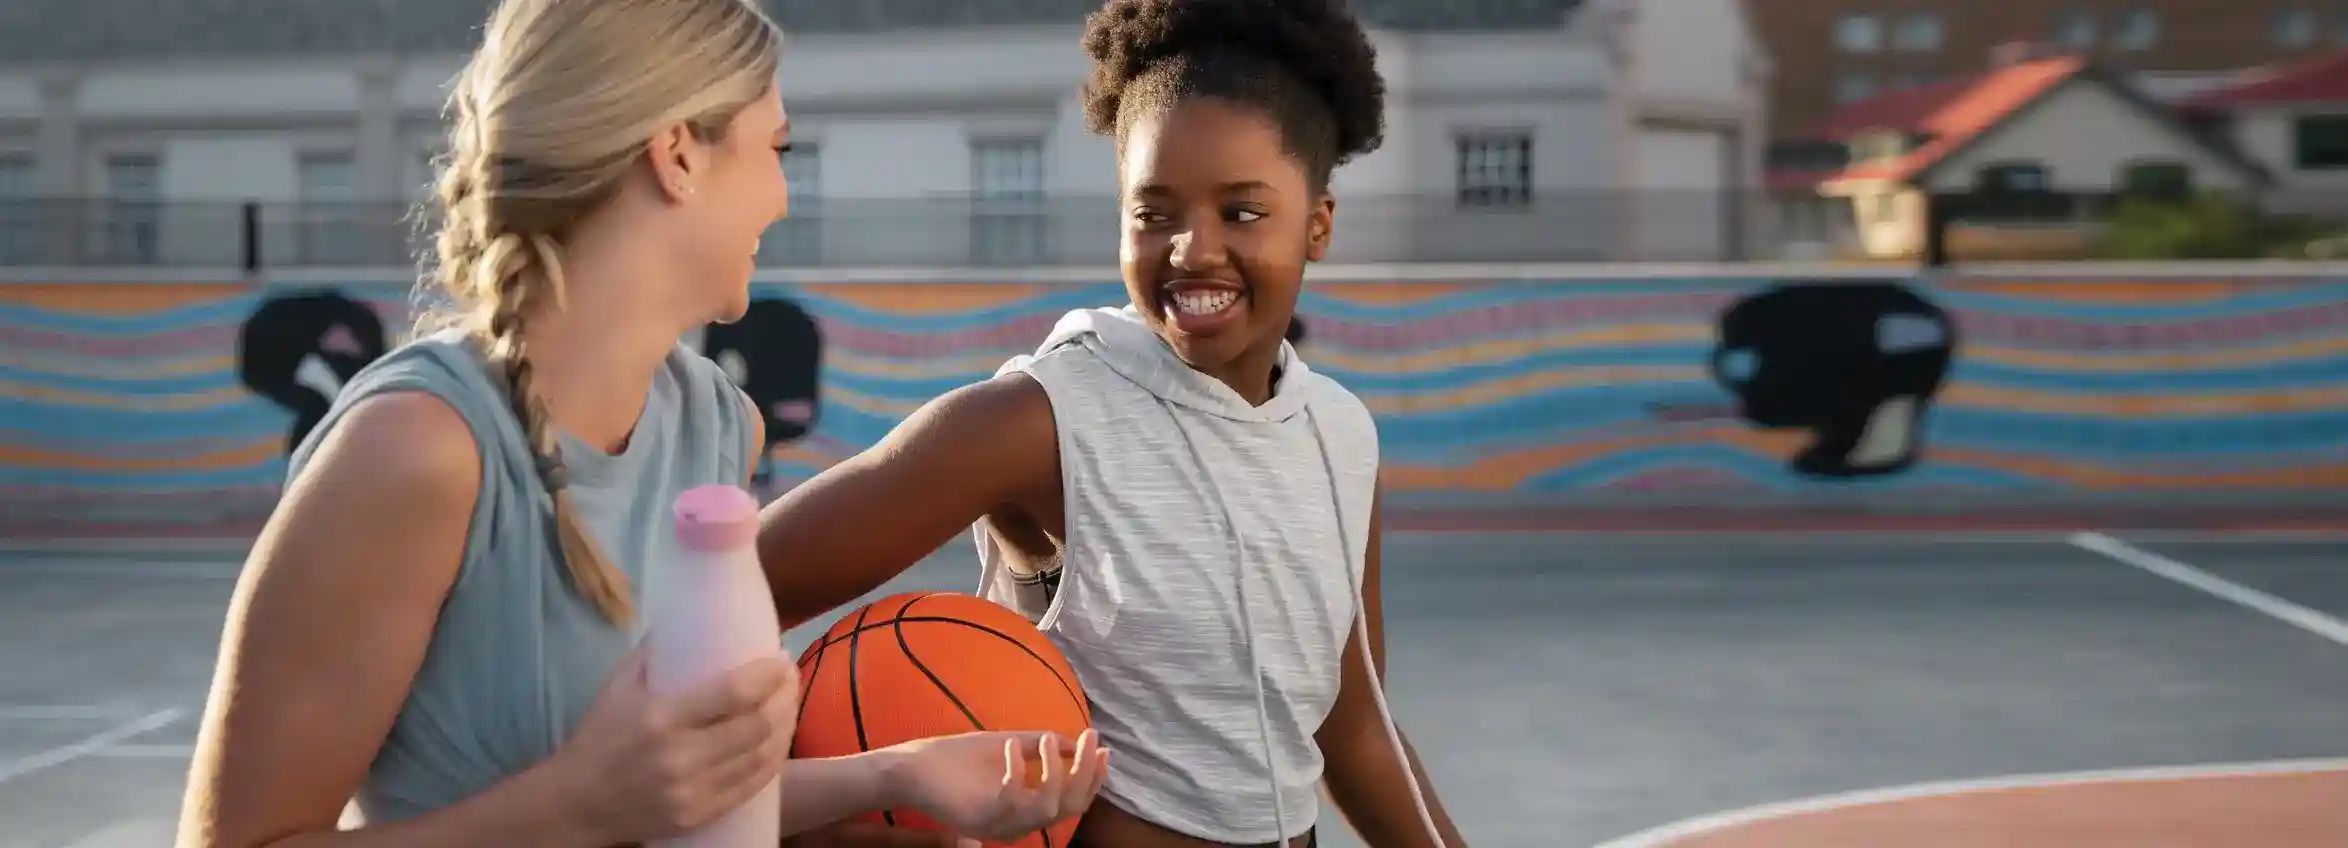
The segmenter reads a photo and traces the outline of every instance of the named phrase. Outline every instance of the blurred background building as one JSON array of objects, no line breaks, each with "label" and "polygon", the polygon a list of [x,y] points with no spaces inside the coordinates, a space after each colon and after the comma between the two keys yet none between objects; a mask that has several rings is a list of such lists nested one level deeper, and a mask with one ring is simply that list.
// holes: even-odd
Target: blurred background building
[{"label": "blurred background building", "polygon": [[[315,0],[18,0],[0,8],[0,194],[50,199],[12,207],[37,219],[13,226],[0,254],[14,264],[227,265],[254,246],[238,235],[247,202],[259,204],[260,262],[272,265],[399,265],[410,253],[406,207],[420,197],[439,143],[445,91],[490,4],[482,0],[319,2]],[[1768,70],[1737,0],[1366,0],[1358,9],[1374,27],[1392,96],[1385,148],[1340,171],[1347,227],[1338,261],[1725,259],[1754,255],[1761,169]],[[1085,265],[1114,258],[1113,165],[1109,143],[1085,132],[1075,89],[1086,71],[1077,36],[1091,0],[866,0],[773,5],[794,39],[781,76],[797,139],[789,164],[795,215],[765,242],[772,266]]]},{"label": "blurred background building", "polygon": [[[1771,212],[1791,253],[1904,260],[1920,257],[1936,225],[1952,251],[1980,258],[2230,258],[2322,252],[2348,203],[2338,192],[2348,151],[2348,5],[2300,0],[2069,0],[2057,3],[1940,3],[1915,0],[1754,0],[1756,32],[1776,61],[1769,100]],[[2199,240],[2133,238],[2134,232],[2201,232]],[[1926,207],[1933,196],[1963,200],[1944,205],[1938,224]],[[2249,234],[2232,242],[2210,235],[2227,230]]]}]

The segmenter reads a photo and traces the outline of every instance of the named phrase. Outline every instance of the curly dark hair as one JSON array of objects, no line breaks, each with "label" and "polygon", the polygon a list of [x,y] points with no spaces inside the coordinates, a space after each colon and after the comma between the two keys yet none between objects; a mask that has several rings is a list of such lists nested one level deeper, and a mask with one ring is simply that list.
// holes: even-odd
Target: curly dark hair
[{"label": "curly dark hair", "polygon": [[1334,167],[1377,148],[1383,141],[1385,83],[1376,68],[1375,49],[1345,0],[1109,0],[1087,20],[1083,44],[1094,65],[1083,92],[1088,125],[1093,132],[1115,137],[1121,150],[1133,120],[1189,97],[1210,97],[1258,109],[1280,128],[1287,152],[1304,164],[1313,190],[1325,190]]}]

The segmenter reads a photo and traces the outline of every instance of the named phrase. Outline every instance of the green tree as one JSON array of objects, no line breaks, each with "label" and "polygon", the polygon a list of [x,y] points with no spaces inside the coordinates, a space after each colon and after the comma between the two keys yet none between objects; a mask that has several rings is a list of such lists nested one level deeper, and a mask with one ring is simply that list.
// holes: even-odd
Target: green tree
[{"label": "green tree", "polygon": [[2306,246],[2328,232],[2317,222],[2303,217],[2267,215],[2230,196],[2205,192],[2174,200],[2150,196],[2123,197],[2117,205],[2098,251],[2100,258],[2129,260],[2244,259],[2305,256]]}]

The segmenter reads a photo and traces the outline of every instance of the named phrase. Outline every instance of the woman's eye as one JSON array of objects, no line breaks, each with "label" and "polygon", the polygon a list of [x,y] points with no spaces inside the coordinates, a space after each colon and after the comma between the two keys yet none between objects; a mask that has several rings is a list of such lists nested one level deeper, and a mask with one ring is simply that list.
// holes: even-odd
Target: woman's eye
[{"label": "woman's eye", "polygon": [[1264,217],[1264,213],[1258,210],[1245,208],[1233,209],[1229,214],[1232,220],[1241,223],[1251,223]]}]

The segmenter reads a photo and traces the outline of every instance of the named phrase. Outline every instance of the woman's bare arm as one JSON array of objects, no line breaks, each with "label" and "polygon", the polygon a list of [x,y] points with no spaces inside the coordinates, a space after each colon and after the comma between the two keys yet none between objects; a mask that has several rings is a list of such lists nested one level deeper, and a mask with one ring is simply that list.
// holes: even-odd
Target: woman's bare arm
[{"label": "woman's bare arm", "polygon": [[444,403],[427,395],[399,392],[362,401],[327,437],[308,466],[291,484],[257,541],[233,596],[183,809],[178,845],[184,848],[364,848],[370,846],[592,845],[563,812],[564,778],[541,768],[508,779],[474,798],[420,818],[337,834],[337,820],[383,742],[422,661],[441,604],[457,573],[481,479],[481,459],[465,423]]},{"label": "woman's bare arm", "polygon": [[861,596],[912,566],[983,516],[1058,482],[1057,438],[1049,400],[1042,387],[1025,374],[1013,373],[957,389],[924,405],[875,446],[817,475],[765,509],[758,547],[785,628],[793,627]]}]

